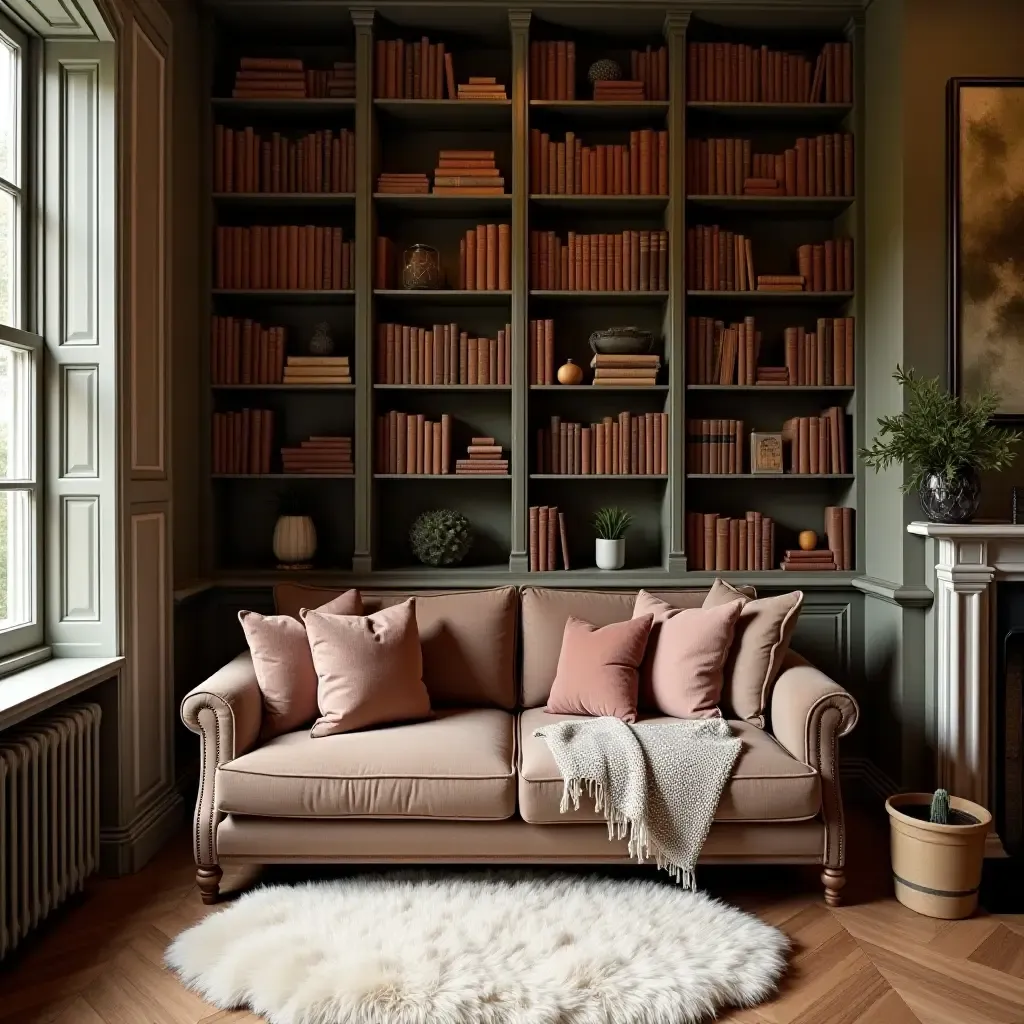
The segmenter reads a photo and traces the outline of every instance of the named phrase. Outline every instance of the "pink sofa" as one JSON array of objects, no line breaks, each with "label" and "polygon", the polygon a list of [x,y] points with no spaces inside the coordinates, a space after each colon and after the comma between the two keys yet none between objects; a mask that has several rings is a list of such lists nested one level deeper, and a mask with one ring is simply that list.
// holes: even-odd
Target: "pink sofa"
[{"label": "pink sofa", "polygon": [[[316,739],[305,729],[260,743],[262,704],[249,653],[242,653],[186,696],[181,711],[184,723],[201,737],[201,771],[193,834],[198,883],[205,903],[216,900],[224,862],[582,864],[627,862],[625,841],[609,841],[604,820],[589,806],[568,814],[558,813],[563,783],[545,743],[532,735],[538,726],[565,716],[547,715],[544,707],[555,672],[565,622],[570,613],[598,625],[630,618],[635,592],[506,587],[479,591],[415,591],[426,682],[436,714],[426,721]],[[768,730],[732,720],[744,748],[721,800],[701,860],[708,863],[821,863],[826,902],[836,905],[844,882],[845,835],[838,772],[838,740],[857,724],[858,705],[842,687],[791,651],[773,687]],[[275,594],[279,612],[320,605],[339,591],[284,585]],[[660,598],[681,607],[699,606],[705,590],[657,591]],[[406,599],[410,593],[363,591],[367,612]]]}]

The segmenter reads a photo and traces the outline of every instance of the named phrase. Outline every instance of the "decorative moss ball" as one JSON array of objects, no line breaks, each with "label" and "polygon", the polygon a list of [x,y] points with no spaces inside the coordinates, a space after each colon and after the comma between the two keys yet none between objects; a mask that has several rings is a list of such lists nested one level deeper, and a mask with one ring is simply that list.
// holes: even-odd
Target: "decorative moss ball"
[{"label": "decorative moss ball", "polygon": [[470,523],[461,513],[448,509],[436,509],[422,513],[411,526],[409,537],[412,552],[419,561],[426,565],[434,567],[444,567],[458,565],[465,557],[473,544],[473,532]]},{"label": "decorative moss ball", "polygon": [[619,64],[614,60],[607,58],[596,60],[591,66],[588,71],[588,79],[592,84],[601,81],[616,81],[622,79],[622,70]]}]

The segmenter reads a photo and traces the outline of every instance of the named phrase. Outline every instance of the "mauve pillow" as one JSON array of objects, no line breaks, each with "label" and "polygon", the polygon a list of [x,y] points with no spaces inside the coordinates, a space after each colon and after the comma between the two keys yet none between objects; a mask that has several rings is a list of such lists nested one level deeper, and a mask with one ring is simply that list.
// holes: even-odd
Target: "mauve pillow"
[{"label": "mauve pillow", "polygon": [[[256,612],[242,610],[238,614],[251,654],[255,673],[263,700],[261,738],[265,740],[303,726],[318,716],[317,679],[304,624],[296,618],[286,614],[266,616]],[[349,590],[321,606],[319,610],[338,615],[361,615],[363,608],[358,590]]]},{"label": "mauve pillow", "polygon": [[677,718],[720,718],[718,704],[723,686],[723,667],[729,652],[735,627],[743,602],[739,599],[712,609],[675,607],[641,589],[635,601],[633,619],[653,615],[653,622],[640,672],[639,707]]},{"label": "mauve pillow", "polygon": [[302,609],[302,614],[318,681],[317,695],[321,716],[312,726],[312,737],[323,737],[398,721],[406,721],[428,717],[431,710],[429,696],[422,678],[422,659],[413,598],[368,616],[333,615],[316,610]]},{"label": "mauve pillow", "polygon": [[778,674],[795,628],[804,594],[798,591],[766,598],[751,600],[723,580],[716,579],[704,602],[703,608],[711,608],[740,599],[743,605],[736,624],[733,644],[725,668],[722,701],[727,713],[764,729],[772,685]]},{"label": "mauve pillow", "polygon": [[626,722],[635,722],[637,715],[638,669],[643,657],[653,618],[648,616],[598,627],[570,615],[566,622],[555,678],[552,684],[546,708],[549,713],[616,717]]}]

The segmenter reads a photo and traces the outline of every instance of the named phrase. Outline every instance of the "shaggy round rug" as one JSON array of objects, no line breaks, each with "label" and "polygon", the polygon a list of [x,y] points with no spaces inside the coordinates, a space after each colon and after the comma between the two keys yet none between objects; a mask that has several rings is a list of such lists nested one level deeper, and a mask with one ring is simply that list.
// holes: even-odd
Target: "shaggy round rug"
[{"label": "shaggy round rug", "polygon": [[625,880],[566,875],[362,875],[330,882],[258,889],[176,937],[165,957],[184,983],[221,1009],[248,1008],[277,1024],[693,1024],[713,1018],[722,1006],[752,1006],[770,996],[785,965],[788,941],[782,933],[754,917],[705,896],[654,880]]}]

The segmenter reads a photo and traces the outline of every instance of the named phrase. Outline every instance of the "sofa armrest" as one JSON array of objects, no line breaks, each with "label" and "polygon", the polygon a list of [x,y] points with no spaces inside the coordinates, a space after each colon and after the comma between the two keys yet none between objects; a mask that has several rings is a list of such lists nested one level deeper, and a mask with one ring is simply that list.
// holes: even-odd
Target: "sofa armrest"
[{"label": "sofa armrest", "polygon": [[217,768],[252,748],[258,740],[262,719],[262,698],[249,652],[240,654],[185,696],[181,706],[181,718],[186,726],[201,737],[199,787],[194,819],[193,845],[197,864],[201,866],[217,865],[215,780]]},{"label": "sofa armrest", "polygon": [[771,727],[775,737],[790,754],[819,772],[822,788],[822,815],[825,826],[825,845],[823,862],[827,868],[842,869],[845,858],[845,834],[838,765],[838,739],[851,731],[857,723],[859,711],[856,701],[845,689],[793,651],[787,654],[773,689],[770,708]]}]

